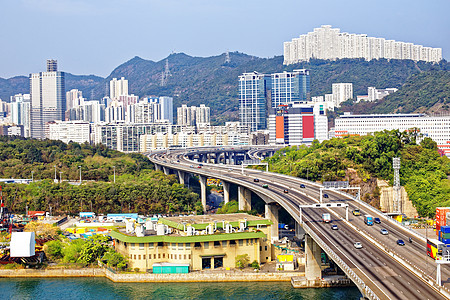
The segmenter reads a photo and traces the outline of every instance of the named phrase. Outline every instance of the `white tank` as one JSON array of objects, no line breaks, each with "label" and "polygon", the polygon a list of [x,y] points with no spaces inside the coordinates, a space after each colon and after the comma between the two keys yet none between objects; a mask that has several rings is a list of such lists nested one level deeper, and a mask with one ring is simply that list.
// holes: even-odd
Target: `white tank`
[{"label": "white tank", "polygon": [[195,233],[195,229],[191,226],[187,226],[187,235],[189,236],[193,236]]},{"label": "white tank", "polygon": [[132,233],[134,232],[134,228],[133,224],[134,226],[132,219],[125,219],[126,229],[126,233]]},{"label": "white tank", "polygon": [[165,235],[165,225],[163,224],[157,224],[156,229],[156,231],[158,236]]},{"label": "white tank", "polygon": [[143,237],[144,235],[144,226],[142,224],[138,223],[137,223],[135,228],[136,236],[139,237]]}]

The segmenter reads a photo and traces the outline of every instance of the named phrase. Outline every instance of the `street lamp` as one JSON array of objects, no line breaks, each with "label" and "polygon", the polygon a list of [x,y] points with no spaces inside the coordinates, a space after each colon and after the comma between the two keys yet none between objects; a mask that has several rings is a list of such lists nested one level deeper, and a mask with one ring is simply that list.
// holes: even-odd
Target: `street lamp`
[{"label": "street lamp", "polygon": [[34,171],[31,171],[32,178],[32,182],[34,182]]},{"label": "street lamp", "polygon": [[115,173],[116,168],[117,167],[113,166],[114,172],[114,184],[116,181],[115,179],[116,175],[116,171]]},{"label": "street lamp", "polygon": [[64,172],[61,171],[59,172],[60,176],[60,183],[62,183],[62,173]]},{"label": "street lamp", "polygon": [[54,165],[55,171],[55,175],[54,182],[57,183],[57,174],[56,165]]},{"label": "street lamp", "polygon": [[80,177],[79,182],[80,186],[82,182],[81,167],[82,166],[78,166],[80,173]]}]

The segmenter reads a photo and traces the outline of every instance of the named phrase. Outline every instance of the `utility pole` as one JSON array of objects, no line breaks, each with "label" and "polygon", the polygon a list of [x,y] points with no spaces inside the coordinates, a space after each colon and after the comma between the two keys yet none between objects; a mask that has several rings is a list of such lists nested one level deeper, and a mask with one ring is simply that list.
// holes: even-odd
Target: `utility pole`
[{"label": "utility pole", "polygon": [[80,186],[82,182],[81,167],[81,166],[77,166],[79,167],[80,175],[79,180],[79,184]]},{"label": "utility pole", "polygon": [[34,171],[31,171],[32,178],[32,182],[34,182]]},{"label": "utility pole", "polygon": [[116,181],[116,170],[115,172],[116,168],[117,167],[113,166],[114,172],[114,177],[113,175],[114,180],[113,178],[115,184]]},{"label": "utility pole", "polygon": [[60,183],[62,183],[62,173],[64,172],[61,171],[59,172],[60,176]]}]

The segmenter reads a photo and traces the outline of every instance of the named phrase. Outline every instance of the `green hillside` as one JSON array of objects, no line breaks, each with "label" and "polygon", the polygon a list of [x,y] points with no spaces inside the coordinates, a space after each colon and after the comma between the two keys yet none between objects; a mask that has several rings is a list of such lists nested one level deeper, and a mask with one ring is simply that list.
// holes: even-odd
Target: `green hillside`
[{"label": "green hillside", "polygon": [[440,113],[450,113],[450,70],[431,70],[411,75],[404,84],[397,92],[386,97],[374,103],[361,103],[353,105],[349,102],[340,109],[343,111],[351,111],[355,113],[411,113],[415,112]]},{"label": "green hillside", "polygon": [[[108,149],[102,145],[91,146],[87,144],[80,145],[76,143],[65,144],[61,141],[16,139],[0,136],[0,178],[31,178],[33,173],[35,182],[28,185],[24,184],[3,184],[3,198],[7,207],[15,212],[24,213],[27,205],[30,210],[49,210],[51,206],[54,213],[68,213],[75,214],[81,211],[93,211],[97,213],[120,212],[158,213],[181,212],[197,209],[202,210],[197,203],[199,196],[178,183],[174,175],[167,176],[160,172],[152,171],[153,167],[148,158],[140,154],[126,154]],[[83,185],[71,185],[67,181],[78,182],[80,171],[79,166],[81,166]],[[54,184],[55,172],[56,165],[57,179],[62,179],[63,183]],[[114,166],[116,173],[116,184],[113,183]]]},{"label": "green hillside", "polygon": [[352,184],[362,186],[362,199],[376,207],[379,207],[379,191],[376,185],[376,178],[393,182],[392,157],[401,157],[401,167],[400,171],[401,183],[405,188],[411,201],[421,216],[434,216],[435,208],[439,206],[450,206],[450,181],[447,177],[450,173],[450,159],[439,155],[435,142],[428,138],[424,139],[419,146],[415,142],[415,137],[413,133],[401,133],[395,130],[376,133],[372,135],[357,137],[348,137],[340,139],[333,139],[320,143],[313,143],[312,147],[301,146],[284,148],[268,159],[272,171],[321,182],[326,181],[347,180]]}]

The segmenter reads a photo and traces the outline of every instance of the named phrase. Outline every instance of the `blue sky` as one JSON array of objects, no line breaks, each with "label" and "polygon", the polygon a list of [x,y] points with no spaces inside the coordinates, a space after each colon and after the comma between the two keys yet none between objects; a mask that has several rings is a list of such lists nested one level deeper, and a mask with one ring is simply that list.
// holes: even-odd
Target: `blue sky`
[{"label": "blue sky", "polygon": [[182,52],[194,56],[207,56],[218,55],[227,51],[237,51],[262,57],[282,55],[282,43],[327,23],[349,33],[365,33],[372,36],[442,48],[444,58],[450,60],[450,0],[421,1],[417,0],[379,0],[375,1],[349,0],[308,0],[267,1],[263,0],[0,0],[0,77],[6,78],[45,70],[45,60],[52,57],[58,60],[60,70],[76,74],[94,74],[105,77],[118,65],[136,56],[157,61],[163,59],[172,52]]}]

